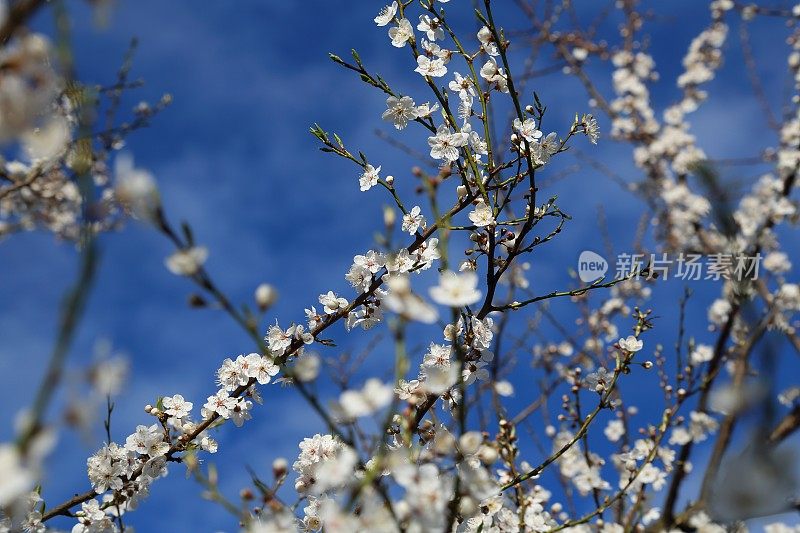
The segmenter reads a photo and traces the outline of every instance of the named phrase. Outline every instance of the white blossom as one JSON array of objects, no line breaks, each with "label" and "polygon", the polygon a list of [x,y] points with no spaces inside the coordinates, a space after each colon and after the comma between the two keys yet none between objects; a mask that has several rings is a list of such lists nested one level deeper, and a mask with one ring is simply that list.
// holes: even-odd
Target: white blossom
[{"label": "white blossom", "polygon": [[265,311],[274,304],[278,296],[277,290],[273,286],[266,283],[261,283],[256,289],[254,294],[255,300],[259,308],[263,311]]},{"label": "white blossom", "polygon": [[490,59],[481,67],[480,74],[493,88],[502,92],[505,93],[509,92],[508,85],[508,80],[503,68],[500,68],[494,58],[490,56]]},{"label": "white blossom", "polygon": [[514,395],[514,386],[509,381],[505,380],[499,380],[494,385],[494,389],[497,394],[503,397],[510,397]]},{"label": "white blossom", "polygon": [[690,412],[690,418],[688,426],[679,426],[672,429],[669,440],[669,444],[674,444],[683,445],[692,442],[698,443],[706,440],[709,434],[715,432],[718,427],[718,422],[705,413],[695,411]]},{"label": "white blossom", "polygon": [[536,128],[536,123],[534,119],[528,118],[522,121],[516,117],[513,122],[513,128],[519,135],[529,143],[534,143],[544,134]]},{"label": "white blossom", "polygon": [[217,383],[227,391],[232,391],[241,385],[245,385],[248,381],[248,377],[243,365],[245,358],[240,355],[235,361],[229,358],[224,359],[221,366],[217,371]]},{"label": "white blossom", "polygon": [[230,418],[232,410],[236,407],[237,403],[236,398],[230,396],[227,390],[221,389],[214,395],[208,397],[206,402],[203,407],[201,413],[204,419],[207,419],[216,414],[225,419]]},{"label": "white blossom", "polygon": [[698,365],[712,360],[714,355],[714,350],[711,346],[703,344],[698,344],[695,348],[690,354],[689,358],[691,365]]},{"label": "white blossom", "polygon": [[0,479],[0,507],[5,507],[14,501],[29,490],[33,486],[35,479],[34,472],[25,465],[16,446],[9,444],[2,444],[0,447]]},{"label": "white blossom", "polygon": [[327,314],[333,314],[345,309],[348,307],[348,303],[347,299],[337,296],[332,290],[327,293],[319,296],[319,303],[323,305],[323,311]]},{"label": "white blossom", "polygon": [[443,60],[438,58],[432,59],[424,55],[419,55],[417,58],[417,68],[414,70],[423,76],[430,77],[443,77],[447,72],[447,68],[445,65]]},{"label": "white blossom", "polygon": [[279,373],[279,368],[270,357],[255,353],[251,353],[246,356],[247,366],[245,370],[245,375],[249,378],[255,379],[260,384],[266,384],[270,382],[271,378]]},{"label": "white blossom", "polygon": [[608,372],[607,368],[601,367],[594,372],[587,375],[584,381],[589,388],[599,393],[606,391],[613,379],[613,374]]},{"label": "white blossom", "polygon": [[496,222],[491,207],[488,205],[481,199],[477,204],[473,211],[468,215],[470,220],[477,226],[480,227],[493,226]]},{"label": "white blossom", "polygon": [[317,378],[321,364],[319,357],[318,355],[309,353],[303,355],[297,359],[293,368],[294,375],[301,381],[306,382],[310,382]]},{"label": "white blossom", "polygon": [[[234,399],[233,405],[229,410],[229,416],[237,427],[241,427],[245,421],[252,418],[250,411],[252,407],[252,402],[241,397]],[[228,418],[227,416],[222,418]]]},{"label": "white blossom", "polygon": [[416,107],[416,113],[418,118],[426,118],[439,109],[439,105],[440,104],[436,103],[432,105],[427,102]]},{"label": "white blossom", "polygon": [[614,419],[609,421],[604,431],[605,436],[612,442],[617,442],[625,433],[625,427],[623,421],[618,419]]},{"label": "white blossom", "polygon": [[420,15],[419,19],[419,23],[417,26],[417,30],[426,33],[427,38],[432,41],[444,39],[444,30],[438,18],[427,15]]},{"label": "white blossom", "polygon": [[481,291],[477,289],[478,279],[477,274],[473,272],[464,272],[458,273],[450,271],[445,271],[440,277],[439,284],[430,289],[431,298],[438,304],[451,307],[462,307],[474,304],[479,301],[482,295]]},{"label": "white blossom", "polygon": [[593,115],[589,114],[584,114],[581,118],[580,122],[583,128],[585,134],[592,144],[597,144],[599,136],[599,127],[596,119]]},{"label": "white blossom", "polygon": [[[123,485],[122,477],[130,473],[130,464],[127,450],[112,442],[106,445],[93,455],[87,459],[87,469],[89,479],[96,493],[101,494],[109,490],[120,490]],[[164,448],[154,437],[146,441],[145,452],[152,450],[157,453]]]},{"label": "white blossom", "polygon": [[418,115],[417,108],[412,98],[405,96],[397,97],[393,96],[389,96],[386,101],[387,109],[382,115],[382,120],[391,121],[396,129],[401,130],[405,128],[409,122],[415,120]]},{"label": "white blossom", "polygon": [[360,190],[363,192],[368,190],[377,184],[380,177],[379,173],[381,169],[381,165],[376,168],[369,164],[365,164],[364,170],[359,179]]},{"label": "white blossom", "polygon": [[620,348],[630,353],[634,353],[640,351],[643,347],[643,341],[632,335],[628,336],[629,337],[619,339],[618,344]]},{"label": "white blossom", "polygon": [[491,56],[495,56],[499,55],[499,50],[497,44],[494,39],[493,35],[491,31],[487,26],[483,26],[478,32],[477,36],[481,44],[484,51]]},{"label": "white blossom", "polygon": [[162,399],[165,414],[167,414],[170,418],[170,422],[177,426],[181,420],[188,418],[194,403],[186,401],[182,395],[177,394],[173,396],[167,396]]},{"label": "white blossom", "polygon": [[380,27],[388,25],[393,19],[397,13],[398,5],[397,1],[393,1],[392,3],[382,8],[379,13],[374,19],[375,24]]},{"label": "white blossom", "polygon": [[450,366],[451,362],[451,357],[452,347],[448,345],[442,345],[434,343],[431,343],[428,351],[423,358],[423,367],[437,367],[446,368]]},{"label": "white blossom", "polygon": [[118,201],[124,205],[136,216],[144,220],[150,220],[154,217],[156,209],[160,202],[158,189],[155,179],[151,173],[145,170],[134,168],[133,159],[129,154],[119,154],[115,161],[115,168],[116,184],[115,191]]},{"label": "white blossom", "polygon": [[310,438],[305,438],[299,445],[301,451],[293,466],[294,471],[300,475],[295,484],[296,491],[304,492],[310,489],[314,482],[314,476],[316,468],[319,463],[336,459],[339,452],[343,445],[337,438],[331,435],[325,435],[317,434]]},{"label": "white blossom", "polygon": [[208,249],[202,246],[195,246],[184,249],[178,250],[166,259],[165,264],[169,271],[176,275],[188,276],[192,276],[198,272],[205,262],[208,256]]},{"label": "white blossom", "polygon": [[388,293],[383,299],[383,303],[388,310],[398,314],[409,320],[416,321],[427,324],[434,323],[439,317],[437,310],[411,291],[409,279],[407,275],[394,275],[389,277],[387,281]]},{"label": "white blossom", "polygon": [[426,225],[425,221],[425,217],[421,214],[421,210],[419,206],[414,206],[411,210],[403,216],[402,225],[402,230],[412,235],[414,235],[420,228],[424,229]]},{"label": "white blossom", "polygon": [[391,386],[386,385],[377,379],[371,378],[365,384],[362,390],[358,391],[354,390],[347,390],[341,394],[339,402],[344,413],[348,418],[353,419],[369,415],[374,413],[389,404],[393,395],[393,390]]},{"label": "white blossom", "polygon": [[388,32],[392,45],[399,48],[403,47],[411,40],[413,40],[414,36],[412,25],[405,17],[399,21],[397,26],[390,28]]},{"label": "white blossom", "polygon": [[530,147],[534,162],[539,165],[543,165],[548,163],[553,155],[555,155],[560,150],[560,144],[556,132],[552,132],[544,138],[539,140],[539,142],[533,143]]},{"label": "white blossom", "polygon": [[459,149],[467,144],[469,140],[468,135],[461,132],[457,132],[453,133],[445,124],[439,126],[435,135],[428,138],[428,143],[431,149],[430,154],[434,159],[443,159],[449,162],[456,161],[459,157]]},{"label": "white blossom", "polygon": [[453,72],[454,79],[448,83],[448,88],[452,91],[458,93],[459,97],[462,101],[468,101],[471,108],[473,98],[478,96],[474,84],[471,78],[462,76],[459,72]]},{"label": "white blossom", "polygon": [[415,379],[415,380],[406,381],[401,379],[398,383],[394,390],[400,400],[409,400],[417,395],[420,391],[420,381]]}]

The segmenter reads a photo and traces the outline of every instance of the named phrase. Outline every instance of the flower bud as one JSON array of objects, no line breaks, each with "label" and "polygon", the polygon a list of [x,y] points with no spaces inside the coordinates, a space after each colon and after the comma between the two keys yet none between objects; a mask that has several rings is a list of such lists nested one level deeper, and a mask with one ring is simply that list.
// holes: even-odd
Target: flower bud
[{"label": "flower bud", "polygon": [[284,458],[281,457],[274,460],[272,464],[272,468],[274,477],[277,478],[283,477],[288,471],[288,461]]},{"label": "flower bud", "polygon": [[294,373],[298,380],[305,382],[313,381],[318,376],[321,363],[318,355],[312,354],[305,354],[297,359],[294,366]]},{"label": "flower bud", "polygon": [[478,456],[483,464],[490,465],[497,461],[499,455],[497,451],[493,446],[487,445],[482,445],[478,451]]},{"label": "flower bud", "polygon": [[320,518],[316,516],[308,516],[304,517],[303,522],[305,526],[305,530],[310,531],[317,531],[321,529],[323,524]]},{"label": "flower bud", "polygon": [[433,448],[436,453],[440,455],[449,455],[453,452],[455,445],[455,438],[450,432],[444,429],[442,429],[436,432],[433,443]]},{"label": "flower bud", "polygon": [[466,517],[470,517],[476,514],[478,510],[478,506],[474,499],[468,496],[463,496],[465,497],[460,498],[459,505],[459,512],[462,516]]},{"label": "flower bud", "polygon": [[145,170],[135,168],[131,157],[122,153],[115,161],[115,168],[116,182],[115,191],[116,199],[136,217],[144,221],[153,220],[160,205],[160,198],[155,179],[151,173]]},{"label": "flower bud", "polygon": [[260,310],[265,311],[274,304],[278,296],[277,290],[272,286],[266,283],[262,283],[255,289],[255,300]]},{"label": "flower bud", "polygon": [[204,308],[207,304],[206,300],[199,294],[194,293],[189,296],[188,301],[188,305],[193,308]]},{"label": "flower bud", "polygon": [[394,209],[389,206],[384,206],[383,213],[385,227],[391,227],[395,225],[396,219],[396,214]]},{"label": "flower bud", "polygon": [[479,449],[483,439],[482,435],[476,431],[472,431],[463,434],[459,439],[459,448],[462,454],[466,456],[469,455],[474,455]]}]

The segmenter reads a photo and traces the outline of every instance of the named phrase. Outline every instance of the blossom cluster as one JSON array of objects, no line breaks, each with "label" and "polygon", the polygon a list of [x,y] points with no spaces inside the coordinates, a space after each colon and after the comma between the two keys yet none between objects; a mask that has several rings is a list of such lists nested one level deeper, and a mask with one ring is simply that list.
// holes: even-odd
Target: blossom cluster
[{"label": "blossom cluster", "polygon": [[[697,530],[707,533],[745,528],[741,521],[790,509],[782,496],[798,490],[780,445],[799,426],[800,388],[793,386],[776,394],[759,373],[755,347],[768,330],[797,345],[800,285],[792,282],[790,252],[781,248],[781,234],[799,219],[792,193],[800,167],[800,100],[781,124],[771,172],[754,181],[728,214],[688,178],[705,170],[709,158],[690,129],[689,117],[709,98],[705,88],[721,67],[729,19],[740,12],[745,22],[760,12],[729,0],[711,1],[709,26],[690,42],[675,83],[681,98],[657,114],[650,88],[659,78],[654,57],[635,38],[644,22],[633,1],[615,5],[623,19],[619,46],[595,40],[594,32],[558,30],[561,12],[526,10],[536,34],[587,87],[591,104],[608,117],[610,136],[628,145],[644,180],[631,188],[644,197],[657,251],[693,255],[764,256],[764,279],[724,278],[699,330],[686,320],[687,291],[681,301],[675,355],[649,335],[662,322],[646,305],[653,292],[653,264],[641,265],[611,281],[601,280],[543,293],[540,280],[526,278],[537,249],[558,237],[571,219],[554,196],[542,202],[542,176],[579,141],[598,144],[601,126],[594,114],[579,112],[556,132],[543,132],[547,108],[512,68],[507,37],[488,0],[476,11],[477,29],[461,37],[450,24],[444,0],[392,1],[373,20],[418,85],[430,91],[430,101],[401,94],[387,80],[369,71],[355,51],[352,62],[330,57],[387,98],[374,113],[404,135],[416,128],[435,171],[412,170],[413,185],[382,174],[384,167],[315,124],[311,131],[326,152],[357,166],[359,195],[385,198],[384,230],[375,247],[353,257],[339,288],[323,289],[295,322],[268,316],[278,293],[265,283],[254,289],[254,307],[234,304],[205,269],[210,250],[196,241],[190,226],[172,229],[152,175],[121,154],[112,157],[122,140],[104,133],[92,137],[97,155],[84,162],[74,133],[85,124],[42,36],[21,32],[0,49],[0,140],[21,143],[28,159],[2,164],[0,196],[0,234],[41,226],[71,240],[112,227],[127,214],[153,226],[175,245],[165,269],[196,287],[189,304],[223,310],[255,341],[256,347],[222,360],[202,406],[171,390],[143,409],[148,418],[119,444],[111,439],[112,396],[118,392],[125,365],[107,361],[92,373],[92,387],[108,401],[105,444],[85,461],[89,488],[60,505],[44,504],[38,482],[51,436],[40,411],[24,417],[18,443],[0,445],[0,531],[45,531],[55,517],[69,517],[75,533],[124,531],[123,515],[143,506],[153,483],[168,474],[168,463],[181,463],[204,488],[204,495],[236,514],[237,525],[249,532],[320,531],[601,532]],[[256,470],[236,505],[219,489],[217,469],[202,467],[201,454],[218,452],[214,431],[229,421],[238,428],[248,426],[277,383],[291,389],[318,415],[327,428],[300,441],[296,460],[275,459],[270,482]],[[327,336],[337,325],[342,335],[375,328],[387,329],[395,356],[392,372],[363,376],[347,357],[323,357],[336,344]],[[774,401],[784,419],[757,434],[741,455],[727,450],[740,417]],[[697,492],[684,507],[681,490],[702,444],[712,448]],[[583,68],[596,58],[612,63],[607,99]],[[800,89],[800,31],[792,21],[788,69]],[[574,303],[574,324],[563,325],[546,304],[555,298]],[[632,402],[631,381],[650,391],[642,410]],[[134,112],[144,121],[156,111],[144,104]],[[323,386],[323,369],[330,371],[338,390]],[[86,220],[87,201],[104,215]],[[778,522],[768,526],[770,533],[793,530]],[[503,103],[511,110],[511,119],[497,118]],[[800,19],[799,6],[780,17]],[[542,323],[549,322],[560,338],[552,337]],[[730,482],[744,471],[748,483]],[[525,396],[525,408],[509,399]]]}]

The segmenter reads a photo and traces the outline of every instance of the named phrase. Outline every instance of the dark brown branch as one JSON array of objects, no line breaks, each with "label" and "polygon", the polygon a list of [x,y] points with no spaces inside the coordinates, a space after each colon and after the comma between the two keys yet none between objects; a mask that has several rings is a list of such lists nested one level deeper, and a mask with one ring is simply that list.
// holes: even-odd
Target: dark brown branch
[{"label": "dark brown branch", "polygon": [[7,15],[6,21],[0,30],[0,44],[5,45],[19,28],[41,7],[46,3],[45,0],[21,0],[12,6]]}]

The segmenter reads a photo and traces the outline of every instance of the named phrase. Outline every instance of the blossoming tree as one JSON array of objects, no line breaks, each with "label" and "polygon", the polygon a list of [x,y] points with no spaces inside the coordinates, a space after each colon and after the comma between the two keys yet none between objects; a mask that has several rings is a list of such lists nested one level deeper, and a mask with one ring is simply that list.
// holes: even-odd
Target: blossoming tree
[{"label": "blossoming tree", "polygon": [[[723,531],[748,529],[749,519],[789,512],[799,507],[789,445],[800,422],[800,383],[778,389],[768,372],[776,357],[797,358],[796,312],[800,311],[800,287],[789,278],[798,212],[794,193],[800,159],[800,6],[746,4],[731,0],[710,1],[707,27],[691,42],[677,80],[660,80],[644,34],[649,14],[634,0],[614,1],[585,27],[571,2],[535,1],[398,0],[360,21],[374,23],[427,98],[423,101],[401,93],[354,52],[349,58],[331,54],[332,61],[385,97],[385,108],[374,110],[375,119],[394,126],[397,144],[413,155],[408,129],[424,135],[431,172],[414,167],[415,195],[384,171],[377,153],[369,157],[319,125],[310,128],[322,151],[353,165],[352,185],[369,201],[389,202],[375,248],[353,251],[352,267],[341,275],[353,289],[343,294],[321,287],[317,302],[297,302],[297,317],[269,316],[278,293],[270,284],[257,285],[252,302],[234,302],[204,266],[209,253],[188,225],[174,226],[152,175],[119,151],[128,135],[146,125],[172,101],[168,96],[124,114],[120,96],[138,85],[129,78],[135,42],[111,86],[92,87],[74,77],[66,10],[39,0],[0,1],[0,138],[7,156],[0,167],[0,237],[37,229],[74,242],[82,258],[78,276],[66,297],[53,355],[11,442],[0,443],[0,531],[125,531],[128,513],[146,513],[149,488],[171,470],[184,469],[205,488],[205,495],[232,514],[231,527],[251,531],[528,531],[532,532]],[[97,267],[97,235],[113,231],[132,217],[153,228],[175,245],[164,266],[194,288],[191,305],[217,307],[253,338],[240,354],[223,357],[203,399],[166,391],[143,408],[142,421],[118,442],[111,437],[112,399],[129,364],[112,358],[93,367],[89,383],[107,405],[106,442],[88,458],[58,459],[86,462],[87,479],[74,479],[74,497],[54,502],[43,479],[58,422],[48,417]],[[730,23],[767,18],[786,34],[786,68],[793,87],[782,117],[773,118],[779,144],[761,147],[758,161],[771,169],[750,183],[731,209],[720,198],[721,180],[691,130],[690,117],[709,97],[704,87],[720,68]],[[611,141],[629,147],[638,172],[631,189],[640,198],[649,244],[633,243],[634,259],[614,275],[576,276],[573,286],[537,293],[525,277],[531,261],[570,224],[594,225],[592,217],[565,211],[546,186],[556,162],[582,147],[598,161]],[[245,431],[278,382],[318,414],[320,431],[303,439],[293,463],[277,456],[271,472],[253,472],[252,483],[238,495],[224,494],[217,480],[226,473],[201,463],[218,449],[217,428],[231,423]],[[702,324],[686,323],[684,310],[695,304],[689,292],[677,296],[681,315],[672,350],[647,339],[660,322],[648,307],[652,284],[668,273],[657,260],[669,253],[684,265],[709,257],[707,279],[718,281],[719,293]],[[390,334],[391,374],[366,376],[341,371],[333,394],[320,367],[336,351],[328,335],[338,330],[353,336],[377,327]],[[529,86],[524,54],[537,58],[544,50],[586,89],[586,101],[544,102]],[[35,34],[27,25],[34,12],[50,9],[57,16],[56,35]],[[649,95],[655,83],[677,86],[677,101],[658,110]],[[761,357],[766,334],[781,336],[785,351]],[[571,319],[553,318],[547,304],[561,300],[570,303]],[[759,427],[735,434],[746,413],[763,413]],[[553,122],[547,108],[570,105],[573,121]],[[772,533],[800,531],[797,526],[775,520],[765,526]],[[598,38],[598,28],[609,21],[619,24],[614,39]],[[474,17],[475,31],[461,31],[452,14]],[[646,378],[658,384],[644,395],[630,384]],[[710,329],[715,339],[709,344],[695,342],[694,336]],[[513,32],[498,21],[513,9]],[[557,336],[541,326],[543,319],[556,323]],[[754,76],[754,98],[762,98],[759,79]]]}]

